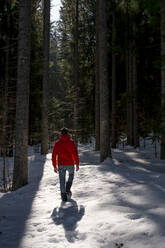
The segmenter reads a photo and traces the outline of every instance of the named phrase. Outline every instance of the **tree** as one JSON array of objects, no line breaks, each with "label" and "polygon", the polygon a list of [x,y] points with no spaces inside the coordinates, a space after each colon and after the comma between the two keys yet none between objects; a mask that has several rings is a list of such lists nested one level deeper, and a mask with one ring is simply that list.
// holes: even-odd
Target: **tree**
[{"label": "tree", "polygon": [[44,0],[44,19],[43,38],[43,78],[42,97],[42,136],[41,153],[43,154],[47,154],[48,152],[48,143],[49,139],[48,128],[48,93],[49,73],[49,57],[50,37],[50,0]]},{"label": "tree", "polygon": [[74,33],[74,73],[73,71],[74,77],[74,122],[75,140],[76,145],[78,141],[77,137],[78,127],[78,90],[79,72],[79,56],[78,45],[79,39],[78,35],[79,27],[79,1],[77,0],[75,0],[75,16]]},{"label": "tree", "polygon": [[17,79],[17,91],[16,114],[16,129],[15,152],[14,163],[13,186],[13,190],[23,186],[28,183],[28,138],[29,104],[29,88],[30,66],[30,39],[31,31],[30,33],[31,10],[31,0],[20,0],[19,13],[19,26],[18,49],[18,56]]},{"label": "tree", "polygon": [[126,45],[126,73],[127,93],[127,144],[129,144],[136,147],[139,146],[138,130],[137,123],[137,65],[136,44],[136,29],[135,16],[136,18],[135,10],[132,10],[131,7],[130,2],[127,2],[127,16]]},{"label": "tree", "polygon": [[162,121],[161,126],[162,130],[161,137],[161,156],[160,154],[161,159],[165,159],[165,124],[165,13],[165,1],[163,0],[160,1],[160,5],[161,23],[161,93],[162,97],[161,101],[162,111]]},{"label": "tree", "polygon": [[96,53],[95,62],[96,60],[95,65],[95,140],[96,138],[95,147],[95,151],[100,150],[100,87],[99,82],[100,84],[99,77],[99,20],[98,16],[99,12],[99,7],[98,5],[99,1],[97,1],[96,4],[95,20],[96,24],[96,46],[95,55]]},{"label": "tree", "polygon": [[107,57],[107,29],[106,8],[106,0],[98,0],[99,8],[98,17],[97,15],[99,26],[99,32],[98,30],[99,36],[99,70],[100,90],[100,162],[104,161],[107,157],[111,157],[110,140],[110,125],[109,104],[109,95],[108,78]]},{"label": "tree", "polygon": [[116,16],[115,5],[114,8],[112,16],[112,148],[116,148],[117,140],[117,133],[116,113],[117,112],[116,109],[116,54],[115,50],[116,36]]}]

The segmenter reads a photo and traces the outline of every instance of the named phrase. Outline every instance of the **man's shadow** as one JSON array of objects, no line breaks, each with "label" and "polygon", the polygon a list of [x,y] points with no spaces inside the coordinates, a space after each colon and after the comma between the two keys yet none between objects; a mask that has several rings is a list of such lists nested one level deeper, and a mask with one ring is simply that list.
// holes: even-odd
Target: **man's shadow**
[{"label": "man's shadow", "polygon": [[56,225],[63,225],[65,233],[65,236],[68,241],[72,243],[76,241],[76,239],[80,239],[78,237],[79,232],[76,230],[77,226],[77,222],[80,221],[85,213],[85,209],[83,205],[80,205],[79,209],[77,203],[77,202],[72,199],[70,199],[66,202],[61,202],[61,204],[59,208],[55,208],[53,211],[51,216],[53,220]]}]

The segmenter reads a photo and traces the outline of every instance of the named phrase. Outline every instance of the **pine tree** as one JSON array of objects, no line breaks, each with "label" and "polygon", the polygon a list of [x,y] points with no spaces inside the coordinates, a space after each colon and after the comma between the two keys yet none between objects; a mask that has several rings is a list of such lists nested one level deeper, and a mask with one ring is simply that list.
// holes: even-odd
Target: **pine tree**
[{"label": "pine tree", "polygon": [[19,28],[18,51],[18,57],[17,80],[17,93],[16,116],[16,130],[15,153],[14,162],[13,185],[13,190],[23,186],[28,183],[28,138],[29,104],[29,88],[30,66],[30,37],[31,33],[30,31],[31,9],[31,0],[20,0],[19,13]]},{"label": "pine tree", "polygon": [[162,97],[161,101],[162,111],[162,118],[161,122],[162,126],[161,141],[161,156],[160,154],[161,159],[165,159],[165,124],[165,13],[165,1],[163,0],[160,1],[160,5],[161,23],[161,62],[162,60],[161,67],[161,93]]},{"label": "pine tree", "polygon": [[116,40],[116,12],[115,10],[116,6],[114,6],[114,8],[112,16],[112,148],[116,148],[117,140],[117,130],[116,115],[117,111],[116,110],[116,80],[117,82],[116,77],[116,54],[115,50]]},{"label": "pine tree", "polygon": [[78,90],[79,82],[78,84],[79,78],[79,53],[78,49],[79,37],[79,1],[77,0],[75,0],[75,14],[74,35],[74,70],[74,105],[74,122],[75,142],[77,145],[78,139],[77,135],[78,131]]},{"label": "pine tree", "polygon": [[43,78],[42,97],[42,136],[41,153],[43,154],[47,154],[48,152],[48,143],[49,139],[48,128],[48,93],[49,73],[49,57],[50,37],[50,0],[44,0],[44,20],[43,39]]},{"label": "pine tree", "polygon": [[99,82],[100,84],[99,73],[99,17],[98,19],[99,11],[99,3],[97,0],[96,5],[95,19],[96,27],[96,48],[95,53],[96,55],[95,62],[96,60],[95,65],[95,140],[96,138],[95,147],[95,151],[100,150],[100,87]]},{"label": "pine tree", "polygon": [[98,20],[99,24],[99,70],[100,90],[100,162],[104,161],[107,157],[111,157],[110,140],[110,128],[109,97],[108,77],[107,58],[107,29],[106,8],[106,0],[98,0],[99,6]]}]

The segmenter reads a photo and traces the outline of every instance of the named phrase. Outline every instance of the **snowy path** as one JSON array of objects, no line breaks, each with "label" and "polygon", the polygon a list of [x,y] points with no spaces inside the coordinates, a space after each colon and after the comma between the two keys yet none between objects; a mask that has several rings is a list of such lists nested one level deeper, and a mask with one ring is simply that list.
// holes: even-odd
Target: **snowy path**
[{"label": "snowy path", "polygon": [[98,153],[92,151],[90,146],[83,146],[79,149],[81,165],[78,173],[75,173],[75,178],[73,188],[73,198],[68,202],[62,205],[59,191],[58,176],[54,174],[50,159],[52,154],[48,155],[46,161],[40,155],[31,155],[29,160],[30,168],[30,181],[28,185],[23,188],[11,193],[5,194],[0,194],[0,248],[89,248],[165,248],[165,184],[163,163],[159,161],[156,162],[146,158],[142,154],[131,151],[124,152],[120,150],[116,150],[113,154],[113,165],[111,160],[107,160],[103,164],[99,164],[99,160]]}]

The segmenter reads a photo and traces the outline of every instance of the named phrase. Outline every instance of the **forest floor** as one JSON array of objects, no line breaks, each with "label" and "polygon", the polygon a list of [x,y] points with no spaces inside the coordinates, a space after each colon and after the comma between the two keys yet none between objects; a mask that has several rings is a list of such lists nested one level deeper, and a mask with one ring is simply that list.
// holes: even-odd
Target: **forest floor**
[{"label": "forest floor", "polygon": [[99,153],[94,151],[93,145],[79,145],[80,165],[80,170],[76,173],[72,190],[73,194],[71,199],[66,203],[62,203],[60,196],[58,175],[54,173],[51,161],[51,152],[45,157],[33,152],[31,148],[29,155],[29,184],[22,188],[14,192],[0,193],[0,247],[5,248],[122,248],[165,248],[165,161],[161,161],[153,158],[153,146],[149,144],[148,148],[143,148],[136,150],[130,147],[125,147],[125,150],[117,149],[113,150],[113,159],[108,159],[103,163],[99,164]]}]

